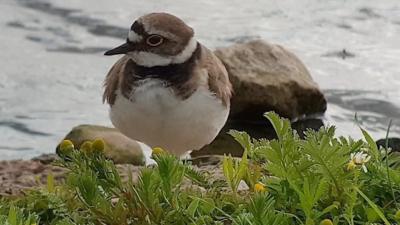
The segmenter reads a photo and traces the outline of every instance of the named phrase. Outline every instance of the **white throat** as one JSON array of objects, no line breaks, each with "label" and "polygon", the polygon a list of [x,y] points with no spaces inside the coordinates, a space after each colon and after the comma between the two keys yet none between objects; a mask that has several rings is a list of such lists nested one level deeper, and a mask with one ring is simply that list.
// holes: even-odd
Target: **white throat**
[{"label": "white throat", "polygon": [[178,64],[182,63],[186,61],[191,57],[197,46],[197,42],[195,38],[193,36],[189,41],[187,45],[184,50],[177,55],[173,56],[163,56],[149,52],[142,52],[144,51],[136,52],[132,52],[128,53],[128,54],[136,64],[143,66],[149,67],[158,66],[165,66],[171,64]]}]

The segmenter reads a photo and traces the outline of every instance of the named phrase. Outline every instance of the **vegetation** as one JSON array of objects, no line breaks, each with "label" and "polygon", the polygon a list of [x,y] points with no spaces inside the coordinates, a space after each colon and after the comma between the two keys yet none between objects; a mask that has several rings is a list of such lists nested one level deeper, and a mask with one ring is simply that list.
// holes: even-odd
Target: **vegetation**
[{"label": "vegetation", "polygon": [[[334,136],[335,127],[322,128],[318,131],[306,131],[305,139],[301,139],[291,128],[289,121],[281,119],[275,113],[267,113],[267,117],[271,122],[278,136],[277,140],[253,140],[244,132],[231,131],[230,134],[245,148],[242,159],[235,159],[229,156],[224,157],[222,165],[225,180],[215,180],[195,170],[190,164],[183,162],[159,149],[154,150],[153,157],[156,162],[155,166],[142,169],[137,181],[130,177],[127,181],[123,181],[114,164],[102,154],[104,143],[100,140],[83,144],[80,150],[75,149],[71,142],[65,141],[61,144],[60,159],[56,164],[69,170],[64,184],[55,185],[51,174],[45,188],[33,190],[18,198],[3,198],[0,203],[0,224],[17,225],[48,224],[60,225],[83,224],[108,224],[113,225],[136,224],[142,225],[153,224],[165,224],[184,225],[189,224],[210,225],[214,224],[251,225],[319,224],[323,225],[338,224],[393,224],[400,223],[400,177],[399,160],[390,155],[387,149],[378,149],[372,138],[362,129],[366,141]],[[248,186],[248,190],[239,189],[244,183]]]}]

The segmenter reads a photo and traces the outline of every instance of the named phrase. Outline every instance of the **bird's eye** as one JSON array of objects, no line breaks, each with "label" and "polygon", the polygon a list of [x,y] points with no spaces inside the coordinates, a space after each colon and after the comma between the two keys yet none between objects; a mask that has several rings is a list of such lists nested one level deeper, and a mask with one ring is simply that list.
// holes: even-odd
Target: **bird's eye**
[{"label": "bird's eye", "polygon": [[164,40],[162,36],[158,35],[153,35],[149,36],[146,40],[146,43],[150,46],[154,47],[159,45],[162,44],[163,40]]}]

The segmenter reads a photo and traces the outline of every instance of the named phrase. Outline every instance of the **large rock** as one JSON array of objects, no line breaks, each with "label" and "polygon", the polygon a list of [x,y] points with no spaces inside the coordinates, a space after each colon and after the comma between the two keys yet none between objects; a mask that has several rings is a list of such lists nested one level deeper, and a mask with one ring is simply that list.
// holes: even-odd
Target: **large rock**
[{"label": "large rock", "polygon": [[[392,152],[396,152],[400,153],[400,138],[396,138],[392,137],[393,138],[388,138],[387,143],[388,141],[388,147],[392,149]],[[378,146],[379,147],[385,148],[386,146],[386,140],[384,137],[383,139],[379,139],[376,143]]]},{"label": "large rock", "polygon": [[259,120],[265,112],[273,110],[282,116],[292,119],[307,115],[326,112],[326,99],[312,78],[309,72],[301,61],[292,53],[280,46],[267,43],[263,41],[258,40],[242,44],[237,44],[230,47],[217,49],[215,53],[221,60],[227,69],[235,93],[232,99],[230,119],[249,120]]},{"label": "large rock", "polygon": [[[242,157],[243,150],[241,146],[233,137],[228,134],[228,131],[232,129],[240,131],[245,131],[253,138],[259,139],[262,138],[268,139],[268,140],[277,138],[276,133],[273,128],[271,124],[266,119],[262,121],[239,121],[229,120],[213,142],[205,146],[201,149],[197,151],[192,151],[191,156],[195,158],[212,155],[219,155],[230,154],[236,157]],[[301,138],[304,138],[304,132],[308,129],[318,130],[324,125],[322,120],[315,118],[304,118],[296,121],[291,124],[293,129],[298,133]]]},{"label": "large rock", "polygon": [[99,138],[104,140],[106,144],[105,149],[105,155],[111,159],[118,164],[125,164],[125,163],[137,165],[145,165],[145,158],[142,147],[138,142],[128,138],[121,133],[116,129],[102,126],[92,125],[79,125],[81,126],[74,127],[67,135],[64,139],[71,140],[78,149],[84,141],[90,140],[89,141]]}]

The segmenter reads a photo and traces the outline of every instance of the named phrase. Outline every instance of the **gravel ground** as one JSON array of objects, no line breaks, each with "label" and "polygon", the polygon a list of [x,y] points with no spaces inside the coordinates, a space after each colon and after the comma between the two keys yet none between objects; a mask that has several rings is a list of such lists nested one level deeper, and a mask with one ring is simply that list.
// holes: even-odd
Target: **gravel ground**
[{"label": "gravel ground", "polygon": [[[62,182],[66,173],[65,169],[52,165],[52,161],[57,157],[52,154],[45,155],[29,160],[20,160],[0,161],[0,196],[21,195],[23,191],[28,189],[42,186],[46,184],[47,176],[51,173],[57,182]],[[207,158],[205,164],[203,159],[198,159],[192,162],[197,165],[197,168],[201,171],[211,174],[214,179],[221,179],[223,176],[218,158]],[[121,164],[116,166],[123,178],[127,178],[129,173],[132,173],[133,179],[137,178],[139,172],[142,167],[125,164]]]}]

